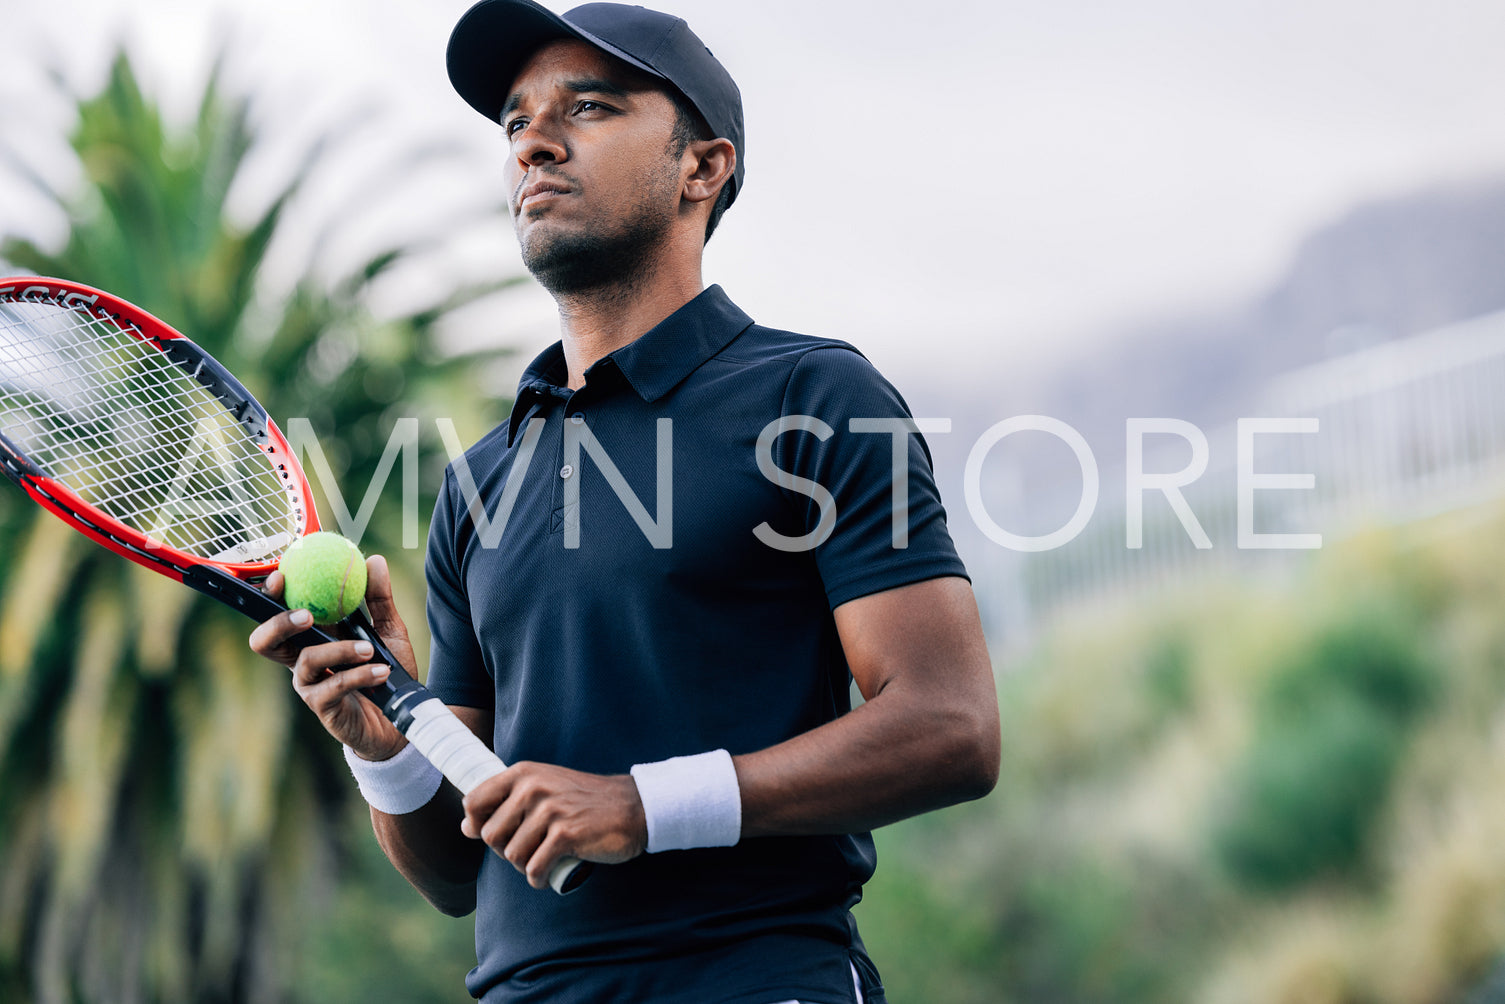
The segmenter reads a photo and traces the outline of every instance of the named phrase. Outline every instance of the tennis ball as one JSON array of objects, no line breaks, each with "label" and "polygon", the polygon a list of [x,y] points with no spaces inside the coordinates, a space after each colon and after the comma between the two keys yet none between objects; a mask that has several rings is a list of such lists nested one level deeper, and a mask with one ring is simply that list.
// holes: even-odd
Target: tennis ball
[{"label": "tennis ball", "polygon": [[284,601],[290,609],[307,609],[319,625],[334,624],[353,612],[363,600],[367,583],[367,574],[364,557],[355,545],[338,534],[322,531],[309,534],[296,541],[282,556],[279,566],[285,578]]}]

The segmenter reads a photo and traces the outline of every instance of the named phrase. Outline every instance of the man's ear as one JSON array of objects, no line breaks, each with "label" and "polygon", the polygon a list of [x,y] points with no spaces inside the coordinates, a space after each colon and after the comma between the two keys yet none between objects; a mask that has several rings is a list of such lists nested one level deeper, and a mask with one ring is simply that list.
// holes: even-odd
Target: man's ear
[{"label": "man's ear", "polygon": [[736,166],[736,152],[732,142],[723,138],[692,142],[686,147],[685,156],[687,160],[694,157],[691,172],[686,178],[683,188],[683,198],[693,203],[698,203],[715,198],[722,188],[732,177]]}]

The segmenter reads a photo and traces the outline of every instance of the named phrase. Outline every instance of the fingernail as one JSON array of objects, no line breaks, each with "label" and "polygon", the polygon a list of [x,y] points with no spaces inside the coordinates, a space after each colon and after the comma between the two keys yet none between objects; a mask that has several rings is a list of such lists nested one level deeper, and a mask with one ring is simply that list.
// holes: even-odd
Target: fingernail
[{"label": "fingernail", "polygon": [[300,609],[293,611],[290,618],[293,624],[300,627],[307,626],[312,623],[312,615],[309,611]]},{"label": "fingernail", "polygon": [[355,645],[355,651],[358,656],[364,658],[370,657],[374,651],[373,647],[370,643],[363,641],[358,641]]},{"label": "fingernail", "polygon": [[385,681],[389,676],[391,671],[389,666],[376,666],[372,671],[373,680],[378,683]]}]

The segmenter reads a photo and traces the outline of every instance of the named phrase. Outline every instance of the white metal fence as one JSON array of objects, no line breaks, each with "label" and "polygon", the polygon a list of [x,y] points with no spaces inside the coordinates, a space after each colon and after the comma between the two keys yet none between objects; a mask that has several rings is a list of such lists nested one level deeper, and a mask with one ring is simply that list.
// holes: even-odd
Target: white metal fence
[{"label": "white metal fence", "polygon": [[[1290,373],[1270,384],[1250,418],[1316,419],[1316,432],[1245,437],[1245,475],[1311,474],[1312,490],[1245,490],[1244,501],[1257,533],[1320,533],[1326,544],[1366,524],[1403,522],[1505,495],[1505,311],[1364,350]],[[1153,588],[1219,569],[1285,562],[1309,551],[1239,548],[1239,437],[1236,425],[1207,431],[1210,460],[1205,472],[1181,491],[1213,547],[1199,550],[1162,493],[1143,494],[1143,546],[1127,547],[1125,472],[1105,472],[1094,518],[1076,539],[1054,550],[1032,554],[1013,552],[990,542],[972,561],[980,591],[986,596],[992,628],[1018,640],[1056,609],[1086,597]],[[1144,472],[1172,473],[1186,466],[1190,449],[1178,436],[1146,437]]]}]

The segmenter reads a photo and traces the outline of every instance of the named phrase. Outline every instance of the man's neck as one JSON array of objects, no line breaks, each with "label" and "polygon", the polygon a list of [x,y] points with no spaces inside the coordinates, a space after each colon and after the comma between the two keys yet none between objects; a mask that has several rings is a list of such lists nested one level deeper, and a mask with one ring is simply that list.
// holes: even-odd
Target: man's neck
[{"label": "man's neck", "polygon": [[586,370],[599,359],[637,339],[698,295],[703,289],[699,258],[697,254],[693,262],[667,263],[645,276],[639,276],[615,285],[581,293],[557,296],[556,301],[560,313],[562,345],[568,368],[568,387],[578,389],[584,385]]}]

